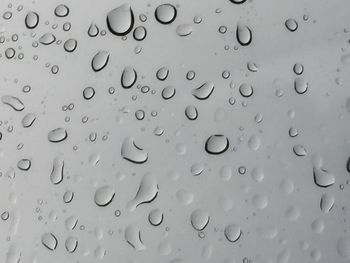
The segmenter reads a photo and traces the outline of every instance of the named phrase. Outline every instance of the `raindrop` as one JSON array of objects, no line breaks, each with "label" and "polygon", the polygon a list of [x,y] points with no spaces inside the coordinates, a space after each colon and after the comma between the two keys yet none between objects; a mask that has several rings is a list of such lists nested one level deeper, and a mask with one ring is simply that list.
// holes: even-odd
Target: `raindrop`
[{"label": "raindrop", "polygon": [[44,246],[50,250],[52,250],[52,251],[56,249],[58,244],[57,238],[51,233],[44,233],[41,237],[41,241]]},{"label": "raindrop", "polygon": [[65,41],[64,46],[65,51],[69,52],[73,52],[76,49],[77,45],[77,41],[74,39],[69,39]]},{"label": "raindrop", "polygon": [[209,137],[206,141],[205,145],[205,149],[207,153],[217,155],[225,152],[229,147],[229,142],[228,138],[223,135],[216,134]]},{"label": "raindrop", "polygon": [[185,110],[185,113],[186,117],[190,120],[196,120],[198,117],[198,113],[197,108],[193,105],[188,105]]},{"label": "raindrop", "polygon": [[56,37],[51,33],[46,33],[39,38],[39,42],[44,45],[49,45],[56,41]]},{"label": "raindrop", "polygon": [[246,46],[250,44],[252,40],[252,34],[251,29],[247,26],[242,24],[238,24],[237,27],[236,32],[236,36],[237,40],[242,46]]},{"label": "raindrop", "polygon": [[35,12],[32,11],[28,12],[25,18],[25,24],[28,29],[33,29],[38,25],[39,21],[39,15]]},{"label": "raindrop", "polygon": [[308,87],[308,82],[304,80],[305,79],[298,77],[300,78],[296,78],[294,82],[294,86],[295,90],[298,94],[303,94],[307,91]]},{"label": "raindrop", "polygon": [[92,68],[95,72],[99,72],[100,71],[107,65],[109,58],[109,52],[105,51],[98,51],[100,52],[96,53],[92,60],[91,64]]},{"label": "raindrop", "polygon": [[58,184],[62,182],[63,181],[64,173],[64,162],[62,158],[56,157],[53,162],[53,167],[50,175],[50,179],[53,184]]},{"label": "raindrop", "polygon": [[313,167],[313,176],[315,184],[320,187],[326,188],[331,186],[335,183],[335,179],[334,175],[330,173],[326,170],[322,168]]},{"label": "raindrop", "polygon": [[155,209],[151,210],[149,214],[148,219],[151,225],[155,226],[159,226],[162,223],[163,219],[163,214],[161,210],[159,209]]},{"label": "raindrop", "polygon": [[122,36],[127,34],[132,30],[134,23],[134,15],[130,5],[126,3],[108,12],[107,17],[107,24],[108,28],[111,32],[112,33],[118,36]]},{"label": "raindrop", "polygon": [[20,101],[17,97],[6,95],[5,95],[1,97],[1,100],[3,104],[8,105],[16,111],[21,111],[25,108],[24,105],[21,100]]},{"label": "raindrop", "polygon": [[28,171],[30,169],[31,165],[31,161],[28,159],[21,159],[17,164],[18,169],[22,170],[23,171]]},{"label": "raindrop", "polygon": [[326,214],[330,212],[334,205],[335,201],[334,196],[326,193],[322,195],[320,203],[320,208],[322,212],[326,213]]},{"label": "raindrop", "polygon": [[97,189],[94,196],[94,200],[97,206],[104,207],[108,205],[112,202],[115,195],[115,190],[113,187],[106,185]]},{"label": "raindrop", "polygon": [[91,24],[88,30],[88,35],[91,37],[96,37],[99,33],[99,29],[96,24],[92,23]]},{"label": "raindrop", "polygon": [[227,226],[226,226],[224,230],[224,234],[226,238],[229,242],[236,242],[241,237],[242,233],[240,226],[236,224],[231,224]]},{"label": "raindrop", "polygon": [[136,145],[133,138],[128,137],[126,138],[125,138],[121,148],[121,155],[124,159],[129,161],[133,163],[140,164],[145,163],[148,159],[148,153],[143,150],[143,149]]},{"label": "raindrop", "polygon": [[156,74],[157,79],[161,81],[163,81],[167,79],[169,73],[169,69],[165,67],[163,67],[159,69],[158,70]]},{"label": "raindrop", "polygon": [[196,231],[201,231],[208,225],[210,218],[208,212],[203,209],[197,209],[193,211],[191,215],[191,223],[194,229],[198,230]]},{"label": "raindrop", "polygon": [[177,14],[177,10],[176,9],[173,5],[169,4],[162,4],[157,7],[155,11],[155,17],[158,22],[162,24],[169,24],[173,22],[176,18]]},{"label": "raindrop", "polygon": [[135,40],[140,41],[144,40],[145,39],[147,35],[147,31],[145,27],[141,26],[139,26],[135,28],[133,32],[133,36]]},{"label": "raindrop", "polygon": [[16,52],[15,51],[13,48],[7,48],[5,51],[5,55],[7,59],[10,59],[14,57]]},{"label": "raindrop", "polygon": [[76,250],[78,245],[78,241],[76,237],[73,237],[71,236],[67,238],[65,242],[65,246],[66,250],[70,253],[74,253]]},{"label": "raindrop", "polygon": [[94,88],[90,87],[86,87],[83,91],[83,96],[85,100],[89,100],[93,98],[95,94],[95,92]]},{"label": "raindrop", "polygon": [[177,35],[182,37],[187,36],[191,34],[193,29],[191,25],[187,24],[181,24],[179,25],[178,25],[176,29],[176,33]]},{"label": "raindrop", "polygon": [[247,1],[245,0],[230,0],[232,3],[237,4],[241,4]]},{"label": "raindrop", "polygon": [[128,66],[124,68],[121,78],[121,83],[122,87],[127,89],[132,87],[135,83],[137,79],[137,74],[135,69],[129,66]]},{"label": "raindrop", "polygon": [[240,85],[239,90],[240,94],[244,97],[249,97],[253,95],[253,88],[250,84],[244,83]]},{"label": "raindrop", "polygon": [[290,18],[285,21],[285,25],[288,30],[292,32],[296,31],[298,27],[298,24],[295,19]]},{"label": "raindrop", "polygon": [[21,122],[23,127],[26,128],[28,128],[32,126],[32,125],[36,119],[36,115],[33,113],[30,113],[26,114],[23,118]]},{"label": "raindrop", "polygon": [[48,134],[48,140],[51,142],[56,143],[64,141],[68,136],[68,135],[67,131],[63,128],[58,128],[51,130]]},{"label": "raindrop", "polygon": [[170,99],[175,95],[176,91],[176,89],[175,88],[171,86],[169,86],[165,87],[162,91],[162,96],[164,100],[166,100]]},{"label": "raindrop", "polygon": [[69,8],[65,5],[63,4],[58,5],[55,9],[54,12],[54,14],[58,17],[64,17],[68,16],[69,12]]},{"label": "raindrop", "polygon": [[210,81],[207,81],[199,87],[193,90],[192,92],[193,96],[200,100],[204,100],[208,99],[214,90],[214,83]]},{"label": "raindrop", "polygon": [[293,70],[295,74],[300,75],[303,73],[304,69],[303,65],[299,63],[297,63],[293,66]]},{"label": "raindrop", "polygon": [[294,152],[296,156],[303,157],[301,156],[306,156],[307,154],[305,147],[302,145],[295,145],[293,148],[293,152]]},{"label": "raindrop", "polygon": [[146,249],[141,239],[141,233],[139,228],[133,225],[129,225],[125,230],[125,239],[129,245],[133,247],[136,251],[141,251]]}]

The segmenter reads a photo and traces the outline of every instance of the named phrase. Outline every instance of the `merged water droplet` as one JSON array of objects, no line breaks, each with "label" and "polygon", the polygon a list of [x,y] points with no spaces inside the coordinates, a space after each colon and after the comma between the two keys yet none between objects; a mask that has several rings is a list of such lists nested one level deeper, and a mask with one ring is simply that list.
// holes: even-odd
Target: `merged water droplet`
[{"label": "merged water droplet", "polygon": [[229,147],[229,141],[227,137],[223,135],[217,134],[215,135],[213,135],[208,138],[205,144],[205,148],[206,152],[210,154],[217,155],[225,152]]},{"label": "merged water droplet", "polygon": [[148,153],[138,146],[136,144],[133,138],[128,137],[124,139],[121,149],[121,157],[133,163],[140,164],[145,163],[148,159]]},{"label": "merged water droplet", "polygon": [[139,206],[143,204],[152,202],[157,196],[158,194],[159,187],[156,179],[152,174],[148,173],[143,176],[143,177],[140,183],[140,185],[135,197],[127,205],[129,210],[132,211],[136,209]]},{"label": "merged water droplet", "polygon": [[130,5],[126,3],[108,12],[107,17],[107,25],[110,32],[116,35],[121,36],[128,34],[132,29],[134,24],[134,15]]},{"label": "merged water droplet", "polygon": [[146,248],[141,239],[141,233],[139,228],[133,225],[130,225],[126,227],[124,237],[128,244],[133,247],[136,251],[141,251],[146,249]]}]

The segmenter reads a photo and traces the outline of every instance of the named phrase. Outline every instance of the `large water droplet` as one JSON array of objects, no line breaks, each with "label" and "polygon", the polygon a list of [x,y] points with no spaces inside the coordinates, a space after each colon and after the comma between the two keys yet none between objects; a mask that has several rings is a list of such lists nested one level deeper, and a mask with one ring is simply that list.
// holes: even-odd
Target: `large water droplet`
[{"label": "large water droplet", "polygon": [[92,68],[95,72],[101,71],[107,64],[109,60],[109,52],[105,51],[98,51],[100,52],[96,53],[92,60],[91,64]]},{"label": "large water droplet", "polygon": [[68,16],[69,12],[69,8],[65,5],[63,4],[58,5],[55,9],[54,12],[57,17],[64,17]]},{"label": "large water droplet", "polygon": [[223,135],[215,134],[217,135],[213,135],[208,138],[205,144],[205,150],[210,154],[215,154],[215,155],[223,153],[229,148],[229,142],[228,138]]},{"label": "large water droplet", "polygon": [[20,101],[17,97],[6,95],[5,95],[1,97],[1,99],[2,103],[8,105],[14,109],[16,111],[21,111],[25,108],[24,105],[21,100]]},{"label": "large water droplet", "polygon": [[227,240],[231,242],[237,242],[240,237],[242,233],[241,230],[240,226],[236,224],[231,224],[227,226],[226,226],[224,230],[224,234]]},{"label": "large water droplet", "polygon": [[112,202],[115,195],[115,190],[113,187],[106,185],[97,189],[94,196],[94,200],[96,204],[97,205],[103,207],[104,207],[108,205]]},{"label": "large water droplet", "polygon": [[51,130],[48,134],[48,140],[51,142],[56,143],[64,141],[68,136],[68,135],[67,131],[63,128],[58,128]]},{"label": "large water droplet", "polygon": [[75,252],[77,248],[78,244],[78,239],[75,237],[71,236],[67,238],[65,242],[65,247],[68,252],[71,253]]},{"label": "large water droplet", "polygon": [[44,233],[41,237],[41,241],[44,246],[50,250],[52,250],[52,251],[56,249],[58,244],[57,238],[51,233]]},{"label": "large water droplet", "polygon": [[192,92],[193,96],[200,100],[203,100],[208,99],[214,90],[214,83],[210,81],[207,81],[199,87],[193,90]]},{"label": "large water droplet", "polygon": [[333,174],[322,168],[314,167],[313,170],[314,183],[320,187],[326,188],[332,186],[335,182],[335,178]]},{"label": "large water droplet", "polygon": [[285,22],[285,25],[288,30],[292,32],[296,31],[298,27],[298,24],[295,19],[289,18],[291,19],[287,19]]},{"label": "large water droplet", "polygon": [[148,159],[148,153],[138,146],[136,144],[133,138],[128,137],[124,139],[121,149],[121,156],[125,159],[133,163],[141,164],[147,161]]},{"label": "large water droplet", "polygon": [[157,7],[155,11],[155,16],[156,20],[162,24],[169,24],[173,22],[176,18],[177,14],[177,10],[176,10],[175,6],[174,6],[170,4],[162,4]]},{"label": "large water droplet", "polygon": [[190,120],[196,120],[198,117],[198,113],[197,108],[193,105],[188,105],[185,110],[185,113],[186,117]]},{"label": "large water droplet", "polygon": [[64,173],[64,161],[62,158],[58,157],[56,157],[53,162],[53,167],[50,175],[50,179],[53,184],[58,184],[62,182],[63,181]]},{"label": "large water droplet", "polygon": [[200,231],[204,229],[208,224],[210,219],[208,212],[203,209],[197,209],[193,211],[191,215],[191,223],[194,229],[195,229],[198,231]]},{"label": "large water droplet", "polygon": [[39,38],[39,42],[44,45],[49,45],[56,41],[56,37],[51,33],[46,33]]},{"label": "large water droplet", "polygon": [[107,25],[109,30],[114,34],[120,36],[128,34],[132,29],[134,24],[134,17],[133,12],[130,5],[126,3],[108,12],[107,17]]},{"label": "large water droplet", "polygon": [[128,66],[124,68],[121,78],[121,83],[122,87],[127,89],[132,87],[135,83],[137,79],[137,73],[135,69],[129,66]]},{"label": "large water droplet", "polygon": [[238,24],[237,27],[236,32],[236,36],[237,40],[242,46],[246,46],[250,44],[252,40],[252,34],[251,29],[247,26],[242,24]]},{"label": "large water droplet", "polygon": [[146,249],[146,248],[141,239],[141,233],[139,228],[133,225],[129,225],[125,230],[125,236],[124,234],[125,239],[129,244],[131,246],[137,251],[141,251]]},{"label": "large water droplet", "polygon": [[299,77],[295,79],[294,84],[295,91],[299,94],[303,94],[307,91],[308,87],[308,82],[301,77]]},{"label": "large water droplet", "polygon": [[39,21],[39,15],[35,12],[32,11],[28,12],[25,18],[25,24],[28,29],[33,29],[38,25]]}]

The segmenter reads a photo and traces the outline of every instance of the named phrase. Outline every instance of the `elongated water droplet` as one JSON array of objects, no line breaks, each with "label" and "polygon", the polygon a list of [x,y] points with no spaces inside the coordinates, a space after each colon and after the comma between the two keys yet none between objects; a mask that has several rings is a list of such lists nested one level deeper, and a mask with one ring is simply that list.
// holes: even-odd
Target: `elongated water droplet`
[{"label": "elongated water droplet", "polygon": [[3,104],[8,105],[16,111],[21,111],[25,108],[24,105],[21,100],[20,101],[17,97],[6,95],[5,95],[1,97],[1,100]]},{"label": "elongated water droplet", "polygon": [[193,29],[191,25],[187,24],[181,24],[179,25],[178,25],[176,29],[176,33],[177,35],[182,37],[187,36],[191,34]]},{"label": "elongated water droplet", "polygon": [[97,189],[95,193],[94,200],[97,206],[104,207],[108,205],[112,202],[115,195],[115,190],[113,187],[106,185]]},{"label": "elongated water droplet", "polygon": [[335,201],[334,196],[330,194],[327,193],[322,195],[320,203],[320,208],[322,212],[326,213],[326,214],[330,212],[334,205]]},{"label": "elongated water droplet", "polygon": [[135,197],[135,198],[128,203],[128,207],[130,211],[134,210],[140,205],[151,202],[157,197],[159,188],[158,184],[156,179],[152,174],[148,173],[143,176],[143,177],[140,183],[140,185]]},{"label": "elongated water droplet", "polygon": [[51,142],[56,143],[64,141],[68,136],[68,135],[67,131],[63,128],[58,128],[51,130],[48,134],[48,140]]},{"label": "elongated water droplet", "polygon": [[50,233],[44,233],[41,237],[41,241],[44,246],[48,249],[53,251],[54,250],[57,248],[58,242],[58,241],[54,234]]},{"label": "elongated water droplet", "polygon": [[126,3],[108,12],[107,17],[107,25],[109,30],[114,34],[120,36],[128,34],[132,29],[134,24],[134,15],[130,5]]},{"label": "elongated water droplet", "polygon": [[36,119],[36,115],[33,113],[30,113],[26,114],[23,118],[21,122],[23,127],[26,128],[28,128],[32,126],[32,125]]},{"label": "elongated water droplet", "polygon": [[121,156],[125,159],[133,163],[141,164],[146,162],[148,159],[148,153],[143,150],[143,149],[136,145],[133,138],[127,137],[129,138],[125,138],[121,149]]},{"label": "elongated water droplet", "polygon": [[295,79],[294,84],[295,91],[299,94],[303,94],[307,91],[308,87],[308,82],[301,77],[299,77]]},{"label": "elongated water droplet", "polygon": [[28,12],[25,18],[25,24],[28,29],[33,29],[38,25],[39,21],[39,15],[35,12],[32,11]]},{"label": "elongated water droplet", "polygon": [[132,87],[135,83],[137,79],[137,73],[135,69],[129,66],[128,66],[124,68],[121,78],[121,83],[122,87],[127,89]]},{"label": "elongated water droplet", "polygon": [[302,145],[295,145],[293,148],[293,153],[294,151],[295,155],[300,157],[308,155],[307,154],[307,152],[304,146]]},{"label": "elongated water droplet", "polygon": [[53,162],[53,167],[50,175],[50,179],[53,184],[58,184],[62,182],[63,181],[64,173],[64,161],[62,158],[58,157],[56,157]]},{"label": "elongated water droplet", "polygon": [[236,32],[236,36],[237,40],[242,46],[246,46],[250,44],[252,40],[252,34],[251,29],[247,26],[242,24],[238,24],[237,27]]},{"label": "elongated water droplet", "polygon": [[91,64],[92,68],[95,72],[98,72],[102,70],[107,64],[109,60],[109,52],[105,51],[98,51],[100,52],[96,53],[92,60]]},{"label": "elongated water droplet", "polygon": [[229,147],[229,142],[228,138],[223,135],[215,134],[217,135],[213,135],[208,138],[205,144],[205,149],[207,153],[217,155],[225,152]]},{"label": "elongated water droplet", "polygon": [[176,18],[177,14],[177,10],[176,10],[175,6],[174,6],[170,4],[162,4],[157,7],[155,11],[155,17],[158,22],[162,24],[169,24],[173,22]]},{"label": "elongated water droplet", "polygon": [[210,81],[207,81],[199,87],[193,90],[192,92],[193,96],[200,100],[203,100],[208,99],[214,90],[214,83]]},{"label": "elongated water droplet", "polygon": [[191,223],[194,229],[198,231],[200,231],[204,229],[208,224],[210,219],[208,212],[205,210],[200,208],[193,211],[191,215]]}]

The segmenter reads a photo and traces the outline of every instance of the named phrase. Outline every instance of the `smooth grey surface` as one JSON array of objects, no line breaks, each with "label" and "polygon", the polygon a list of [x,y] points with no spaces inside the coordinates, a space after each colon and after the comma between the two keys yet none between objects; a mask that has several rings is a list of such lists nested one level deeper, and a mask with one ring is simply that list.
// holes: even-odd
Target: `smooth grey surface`
[{"label": "smooth grey surface", "polygon": [[129,2],[104,0],[38,1],[0,1],[0,215],[0,262],[13,263],[80,262],[222,262],[227,263],[350,262],[349,210],[350,206],[350,101],[349,0],[274,0],[264,1],[214,0],[179,0],[171,2],[134,0]]}]

